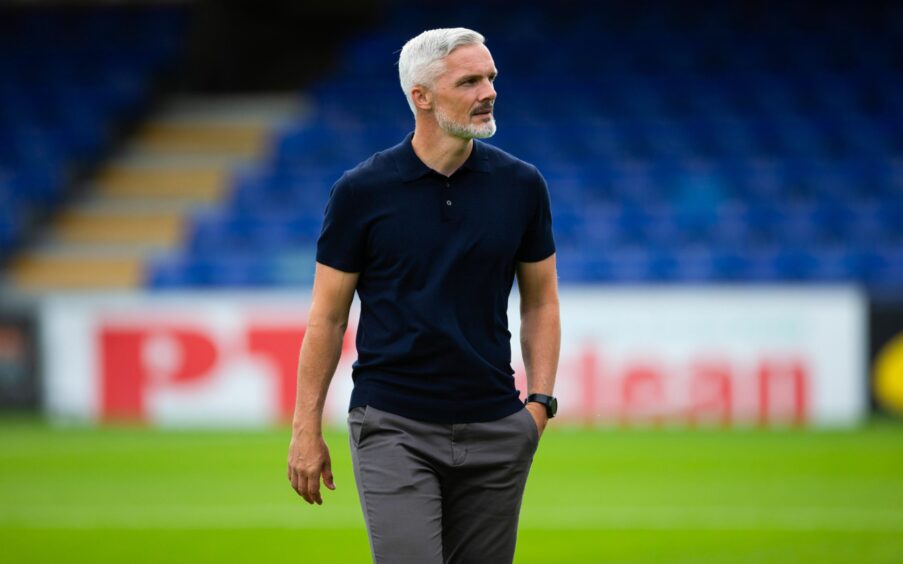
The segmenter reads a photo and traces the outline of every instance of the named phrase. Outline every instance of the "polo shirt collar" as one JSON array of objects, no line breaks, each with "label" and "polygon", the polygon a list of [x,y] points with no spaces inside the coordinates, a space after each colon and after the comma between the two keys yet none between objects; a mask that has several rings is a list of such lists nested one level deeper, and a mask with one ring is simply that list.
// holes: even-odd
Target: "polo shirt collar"
[{"label": "polo shirt collar", "polygon": [[[424,164],[416,154],[412,146],[413,132],[410,132],[399,146],[395,154],[395,161],[402,178],[406,182],[415,180],[429,173],[434,171]],[[472,151],[467,160],[462,164],[461,168],[482,172],[489,172],[488,154],[481,141],[474,139]]]}]

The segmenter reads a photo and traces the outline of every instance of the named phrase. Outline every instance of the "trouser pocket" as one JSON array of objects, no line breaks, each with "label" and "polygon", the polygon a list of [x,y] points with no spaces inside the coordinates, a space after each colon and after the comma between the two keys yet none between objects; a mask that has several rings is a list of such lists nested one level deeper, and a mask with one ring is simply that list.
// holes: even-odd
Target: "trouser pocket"
[{"label": "trouser pocket", "polygon": [[368,406],[360,406],[354,408],[350,411],[347,419],[348,423],[350,439],[352,443],[356,448],[360,448],[361,442],[365,436],[365,425],[367,418]]},{"label": "trouser pocket", "polygon": [[539,439],[539,431],[535,420],[529,410],[526,407],[521,410],[522,418],[526,420],[529,428],[528,433],[534,447],[534,449],[538,447]]}]

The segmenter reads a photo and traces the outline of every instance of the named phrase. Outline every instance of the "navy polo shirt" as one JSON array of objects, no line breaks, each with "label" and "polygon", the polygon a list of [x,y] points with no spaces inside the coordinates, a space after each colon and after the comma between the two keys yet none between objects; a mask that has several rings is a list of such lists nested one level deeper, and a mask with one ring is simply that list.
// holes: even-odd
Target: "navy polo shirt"
[{"label": "navy polo shirt", "polygon": [[366,405],[413,419],[444,423],[462,423],[495,420],[523,408],[513,378],[507,308],[517,262],[540,262],[554,253],[548,185],[535,167],[476,139],[470,156],[460,169],[448,178],[428,168],[414,153],[411,133],[400,145],[380,152],[343,175],[332,188],[317,246],[317,262],[343,271],[360,273],[357,289],[361,306],[357,338],[358,359],[353,366],[354,385],[349,408]]}]

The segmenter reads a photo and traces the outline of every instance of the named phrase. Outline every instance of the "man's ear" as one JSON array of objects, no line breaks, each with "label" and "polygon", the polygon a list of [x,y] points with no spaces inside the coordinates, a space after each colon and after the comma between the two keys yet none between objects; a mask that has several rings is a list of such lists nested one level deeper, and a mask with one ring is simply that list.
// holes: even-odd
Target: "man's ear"
[{"label": "man's ear", "polygon": [[433,94],[425,87],[421,85],[415,85],[412,90],[412,99],[415,107],[421,110],[432,110]]}]

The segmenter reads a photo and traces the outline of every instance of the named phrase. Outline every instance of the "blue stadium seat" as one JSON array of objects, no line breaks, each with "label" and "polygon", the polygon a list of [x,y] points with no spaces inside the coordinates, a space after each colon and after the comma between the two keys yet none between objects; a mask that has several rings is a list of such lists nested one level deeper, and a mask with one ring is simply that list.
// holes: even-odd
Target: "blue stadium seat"
[{"label": "blue stadium seat", "polygon": [[136,112],[150,96],[151,76],[176,56],[184,29],[184,9],[171,6],[121,8],[99,6],[60,10],[41,7],[4,10],[0,23],[0,180],[17,195],[15,204],[5,203],[0,216],[2,247],[1,255],[20,239],[36,218],[45,216],[60,204],[76,172],[95,164],[109,146],[114,124],[136,117]]},{"label": "blue stadium seat", "polygon": [[[331,185],[347,169],[377,150],[398,142],[412,127],[412,118],[393,75],[387,73],[411,29],[425,29],[443,21],[467,22],[486,33],[499,68],[498,133],[490,142],[538,166],[550,185],[562,281],[649,282],[799,282],[836,281],[903,286],[896,251],[903,243],[903,102],[903,73],[887,42],[875,37],[860,19],[823,22],[827,29],[796,29],[809,6],[776,5],[754,22],[738,18],[731,4],[709,1],[696,8],[660,3],[654,11],[619,3],[578,3],[578,9],[562,11],[539,1],[501,17],[461,7],[390,6],[384,26],[348,43],[334,73],[317,82],[310,90],[313,112],[304,122],[292,123],[276,134],[273,159],[258,170],[236,175],[231,196],[216,217],[198,218],[189,248],[199,252],[226,248],[255,249],[271,257],[309,256]],[[25,112],[37,112],[34,102],[0,81],[0,99]],[[29,148],[14,157],[30,163],[29,154],[53,155],[61,141],[45,144],[38,134]],[[220,271],[206,263],[185,268],[196,278],[210,281]],[[248,276],[237,268],[223,273],[227,284],[243,283]],[[103,97],[89,104],[98,113],[117,104]],[[274,284],[307,274],[269,275]],[[0,76],[11,65],[0,54]],[[91,145],[72,137],[64,146]],[[557,49],[541,48],[550,39]],[[842,4],[854,14],[855,3]]]}]

